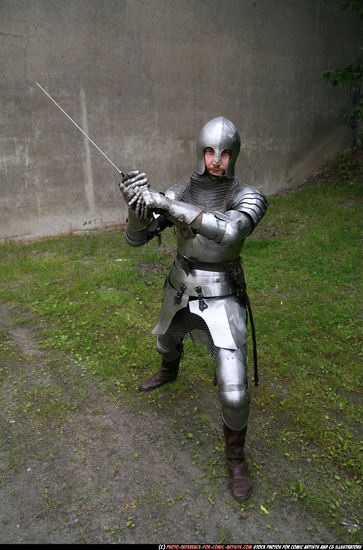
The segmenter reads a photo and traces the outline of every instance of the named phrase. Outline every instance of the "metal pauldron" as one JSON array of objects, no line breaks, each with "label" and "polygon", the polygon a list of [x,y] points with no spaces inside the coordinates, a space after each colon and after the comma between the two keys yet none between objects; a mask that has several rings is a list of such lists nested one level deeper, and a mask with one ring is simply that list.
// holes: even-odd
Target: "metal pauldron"
[{"label": "metal pauldron", "polygon": [[254,229],[264,215],[266,211],[268,205],[266,197],[257,189],[246,186],[238,195],[240,195],[235,198],[238,203],[238,210],[246,214],[250,217],[253,222]]}]

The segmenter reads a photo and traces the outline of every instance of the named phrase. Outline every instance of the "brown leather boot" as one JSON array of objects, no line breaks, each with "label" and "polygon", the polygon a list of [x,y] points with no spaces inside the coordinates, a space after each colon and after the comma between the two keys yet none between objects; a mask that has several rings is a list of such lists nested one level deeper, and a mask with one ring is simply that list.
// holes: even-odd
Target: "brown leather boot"
[{"label": "brown leather boot", "polygon": [[233,497],[239,502],[245,502],[249,497],[253,487],[247,464],[245,457],[244,448],[247,426],[242,431],[234,431],[223,423],[223,428],[225,439],[226,460],[228,469],[230,473],[231,488]]},{"label": "brown leather boot", "polygon": [[163,358],[160,370],[156,373],[141,383],[137,388],[141,391],[148,391],[160,386],[167,382],[175,381],[178,375],[179,366],[180,360],[181,355],[178,359],[171,361],[166,361]]}]

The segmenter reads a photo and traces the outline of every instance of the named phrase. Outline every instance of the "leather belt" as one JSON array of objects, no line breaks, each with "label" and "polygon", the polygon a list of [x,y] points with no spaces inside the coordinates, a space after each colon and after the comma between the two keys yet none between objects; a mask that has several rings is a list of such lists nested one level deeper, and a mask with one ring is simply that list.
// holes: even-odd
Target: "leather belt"
[{"label": "leather belt", "polygon": [[237,267],[241,266],[241,260],[239,257],[234,260],[229,262],[219,263],[210,263],[193,260],[185,256],[181,255],[177,252],[177,260],[188,276],[191,270],[200,270],[218,272],[229,272],[233,270]]}]

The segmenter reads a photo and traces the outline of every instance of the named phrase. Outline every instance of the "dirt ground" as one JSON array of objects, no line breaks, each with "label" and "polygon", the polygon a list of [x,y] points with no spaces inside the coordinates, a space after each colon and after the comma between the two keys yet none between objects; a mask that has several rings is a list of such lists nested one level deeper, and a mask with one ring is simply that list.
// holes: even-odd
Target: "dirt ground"
[{"label": "dirt ground", "polygon": [[[0,531],[0,543],[163,543],[245,544],[260,543],[332,543],[340,541],[315,519],[304,513],[295,501],[281,497],[279,490],[286,466],[275,461],[268,447],[254,435],[254,417],[252,413],[247,444],[247,456],[253,456],[266,465],[264,475],[260,477],[258,467],[251,467],[255,488],[249,503],[244,509],[232,499],[221,452],[214,449],[222,443],[218,404],[212,389],[197,405],[209,418],[206,437],[201,433],[200,412],[195,413],[193,395],[187,403],[178,405],[177,414],[158,407],[157,402],[169,391],[167,385],[157,391],[157,400],[153,403],[135,387],[129,389],[135,396],[135,405],[125,404],[121,398],[113,399],[102,390],[102,385],[74,363],[39,345],[41,328],[30,321],[16,322],[17,314],[3,304],[0,310],[0,329],[5,330],[14,346],[14,353],[3,364],[10,375],[1,388],[1,396]],[[25,400],[30,391],[35,398],[37,387],[48,385],[57,388],[58,399],[67,405],[58,419],[56,411],[49,411],[48,417],[23,412],[33,406]]]}]

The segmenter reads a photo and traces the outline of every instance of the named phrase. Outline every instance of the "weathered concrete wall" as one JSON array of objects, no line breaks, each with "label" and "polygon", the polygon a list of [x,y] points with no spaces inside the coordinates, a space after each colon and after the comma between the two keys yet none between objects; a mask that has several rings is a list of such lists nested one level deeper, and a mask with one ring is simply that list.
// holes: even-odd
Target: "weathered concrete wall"
[{"label": "weathered concrete wall", "polygon": [[35,85],[37,80],[96,142],[123,171],[138,167],[147,171],[153,186],[163,189],[190,174],[195,158],[195,140],[201,126],[209,119],[222,114],[235,122],[241,133],[242,149],[236,173],[269,194],[298,184],[321,163],[322,159],[351,145],[351,131],[342,114],[351,106],[348,90],[328,86],[321,77],[321,71],[351,63],[360,55],[358,20],[353,13],[339,11],[340,0],[84,0],[0,0],[0,85],[1,89],[0,206],[0,237],[34,237],[119,223],[125,220],[126,212],[118,187],[118,174]]}]

